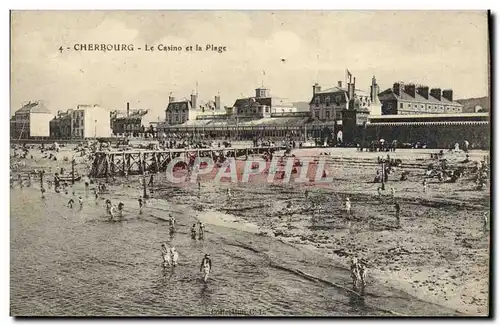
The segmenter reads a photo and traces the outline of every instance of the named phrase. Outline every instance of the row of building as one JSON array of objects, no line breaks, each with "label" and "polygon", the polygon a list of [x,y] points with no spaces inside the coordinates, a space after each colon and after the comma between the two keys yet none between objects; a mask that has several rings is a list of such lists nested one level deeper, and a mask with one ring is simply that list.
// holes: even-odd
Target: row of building
[{"label": "row of building", "polygon": [[[131,109],[128,102],[125,110],[110,110],[97,105],[79,105],[74,109],[59,111],[55,117],[42,101],[25,103],[14,115],[11,120],[11,138],[18,139],[37,137],[48,137],[62,139],[71,139],[98,138],[127,135],[139,135],[151,132],[166,132],[184,127],[214,127],[251,124],[250,125],[285,124],[292,118],[297,120],[335,125],[342,125],[346,119],[354,119],[357,126],[369,122],[369,117],[402,115],[441,114],[458,114],[465,111],[464,105],[454,100],[452,90],[436,88],[409,83],[397,82],[392,87],[380,92],[375,75],[372,79],[368,92],[357,88],[356,79],[349,72],[344,83],[339,80],[335,86],[323,88],[316,83],[312,88],[312,95],[305,108],[285,98],[272,96],[270,89],[263,87],[256,88],[254,96],[237,98],[232,106],[221,107],[220,93],[211,100],[201,103],[197,92],[189,97],[178,100],[170,94],[163,121],[153,118],[150,110]],[[475,107],[475,112],[483,109]]]}]

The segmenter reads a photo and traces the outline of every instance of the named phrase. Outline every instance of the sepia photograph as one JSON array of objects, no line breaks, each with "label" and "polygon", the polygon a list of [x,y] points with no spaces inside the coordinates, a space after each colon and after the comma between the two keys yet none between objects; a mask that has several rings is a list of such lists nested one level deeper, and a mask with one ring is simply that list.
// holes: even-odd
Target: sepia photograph
[{"label": "sepia photograph", "polygon": [[10,317],[491,317],[491,102],[491,11],[392,10],[10,10],[10,240]]}]

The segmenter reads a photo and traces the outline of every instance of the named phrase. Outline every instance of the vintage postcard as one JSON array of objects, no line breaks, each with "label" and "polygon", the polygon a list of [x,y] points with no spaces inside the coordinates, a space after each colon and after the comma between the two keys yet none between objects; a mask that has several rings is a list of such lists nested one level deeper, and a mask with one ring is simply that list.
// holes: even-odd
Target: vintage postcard
[{"label": "vintage postcard", "polygon": [[490,64],[489,11],[27,11],[13,10],[11,15],[10,199],[10,316],[351,316],[490,316]]}]

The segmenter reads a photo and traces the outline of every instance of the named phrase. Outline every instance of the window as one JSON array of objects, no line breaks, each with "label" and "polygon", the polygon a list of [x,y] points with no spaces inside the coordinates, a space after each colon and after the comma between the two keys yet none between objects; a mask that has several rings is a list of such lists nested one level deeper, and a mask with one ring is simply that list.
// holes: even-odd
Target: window
[{"label": "window", "polygon": [[320,111],[315,111],[315,117],[319,119],[320,115]]},{"label": "window", "polygon": [[325,111],[325,117],[326,119],[330,119],[330,111]]},{"label": "window", "polygon": [[422,103],[421,105],[421,109],[424,109],[424,105]]},{"label": "window", "polygon": [[388,103],[387,105],[387,109],[390,110],[392,109],[392,103]]},{"label": "window", "polygon": [[265,108],[265,112],[268,113],[269,113],[269,107],[266,106]]},{"label": "window", "polygon": [[319,106],[320,101],[320,97],[318,96],[315,97],[315,102],[316,106]]},{"label": "window", "polygon": [[415,103],[414,108],[417,109],[418,107],[417,103],[416,105]]},{"label": "window", "polygon": [[411,109],[411,103],[408,103],[407,105],[408,109]]},{"label": "window", "polygon": [[403,105],[405,104],[401,103],[400,104],[400,109],[403,109]]},{"label": "window", "polygon": [[326,106],[330,106],[330,97],[329,96],[325,98],[325,104]]}]

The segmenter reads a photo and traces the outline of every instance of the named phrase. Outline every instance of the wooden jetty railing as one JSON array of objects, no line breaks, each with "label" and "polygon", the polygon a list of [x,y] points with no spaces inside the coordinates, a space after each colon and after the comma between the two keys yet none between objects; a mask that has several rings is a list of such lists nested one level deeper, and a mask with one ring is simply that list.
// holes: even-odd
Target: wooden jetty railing
[{"label": "wooden jetty railing", "polygon": [[133,175],[144,174],[145,172],[156,173],[166,171],[168,165],[174,158],[181,157],[185,158],[187,162],[193,160],[197,157],[209,157],[216,161],[220,160],[221,157],[234,157],[247,156],[253,154],[262,154],[266,152],[272,153],[276,151],[285,149],[285,146],[275,146],[273,147],[228,148],[190,149],[185,149],[130,151],[100,151],[95,153],[95,156],[89,176],[93,178]]}]

